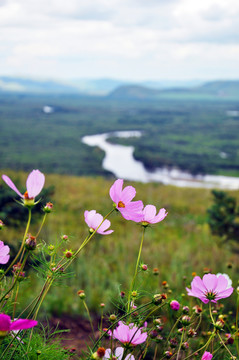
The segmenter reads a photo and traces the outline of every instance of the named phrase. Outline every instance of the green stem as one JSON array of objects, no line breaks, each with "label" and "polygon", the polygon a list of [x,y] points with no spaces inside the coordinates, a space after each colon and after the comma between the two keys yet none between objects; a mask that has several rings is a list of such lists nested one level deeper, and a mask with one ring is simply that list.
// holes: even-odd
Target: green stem
[{"label": "green stem", "polygon": [[21,246],[17,254],[7,269],[1,277],[0,280],[1,282],[4,277],[9,271],[16,262],[20,255],[25,244],[26,237],[29,230],[31,219],[31,208],[28,208],[29,212],[28,216],[28,220],[27,224],[23,238]]},{"label": "green stem", "polygon": [[179,346],[177,354],[176,360],[179,360],[180,351],[182,346],[184,335],[185,330],[183,329],[181,337]]},{"label": "green stem", "polygon": [[39,235],[42,229],[45,222],[46,218],[48,214],[49,213],[45,213],[40,227],[35,237],[37,238]]},{"label": "green stem", "polygon": [[87,305],[84,299],[83,302],[83,303],[87,313],[90,323],[90,325],[91,327],[94,340],[94,341],[96,340],[95,337],[94,329],[90,313]]},{"label": "green stem", "polygon": [[23,261],[19,270],[16,277],[15,278],[13,283],[6,293],[0,298],[0,304],[2,301],[6,296],[7,295],[10,293],[15,286],[16,282],[17,283],[19,276],[23,269],[25,265],[29,252],[27,252],[27,254],[25,256],[24,261]]},{"label": "green stem", "polygon": [[221,343],[225,348],[230,355],[232,360],[234,357],[234,356],[230,351],[224,342],[219,333],[218,331],[217,334],[221,342]]},{"label": "green stem", "polygon": [[129,312],[130,307],[130,303],[131,295],[133,288],[135,284],[136,277],[138,272],[138,268],[141,255],[144,238],[145,232],[145,226],[143,226],[143,230],[141,239],[139,251],[137,260],[135,270],[134,276],[132,281],[131,284],[128,296],[128,306],[127,311]]}]

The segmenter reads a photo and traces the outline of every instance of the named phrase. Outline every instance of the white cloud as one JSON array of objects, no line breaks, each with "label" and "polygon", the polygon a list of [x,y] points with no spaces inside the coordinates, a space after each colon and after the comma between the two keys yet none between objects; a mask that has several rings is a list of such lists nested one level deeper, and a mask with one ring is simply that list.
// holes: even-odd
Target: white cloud
[{"label": "white cloud", "polygon": [[156,78],[167,77],[174,78],[202,77],[206,78],[212,76],[220,78],[233,77],[239,77],[239,71],[237,63],[239,59],[239,37],[238,28],[239,4],[238,0],[202,0],[198,1],[186,0],[110,0],[90,0],[86,1],[70,0],[9,0],[0,3],[0,49],[1,53],[0,66],[2,74],[24,74],[55,77],[66,77],[109,76],[129,78]]}]

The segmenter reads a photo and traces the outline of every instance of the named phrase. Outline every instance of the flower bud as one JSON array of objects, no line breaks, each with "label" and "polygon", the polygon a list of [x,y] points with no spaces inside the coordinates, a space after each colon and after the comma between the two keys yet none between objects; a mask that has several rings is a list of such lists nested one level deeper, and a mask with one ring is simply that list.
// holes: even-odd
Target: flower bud
[{"label": "flower bud", "polygon": [[28,236],[25,241],[25,245],[26,249],[31,250],[35,250],[36,248],[37,243],[36,238],[37,237],[30,235],[32,234],[28,234]]},{"label": "flower bud", "polygon": [[189,307],[188,306],[184,306],[183,308],[183,312],[184,314],[188,314],[189,312]]},{"label": "flower bud", "polygon": [[142,272],[143,271],[147,271],[148,267],[146,264],[142,264],[141,267]]},{"label": "flower bud", "polygon": [[104,302],[103,304],[102,302],[100,305],[101,308],[104,308],[105,306]]},{"label": "flower bud", "polygon": [[198,316],[202,311],[202,308],[200,306],[196,305],[193,307],[193,309]]},{"label": "flower bud", "polygon": [[77,293],[80,298],[80,299],[84,300],[86,297],[84,290],[79,290]]},{"label": "flower bud", "polygon": [[125,297],[125,292],[123,291],[120,292],[120,297],[123,298]]},{"label": "flower bud", "polygon": [[162,324],[162,320],[159,318],[157,318],[153,320],[153,324],[156,325],[161,325]]},{"label": "flower bud", "polygon": [[158,268],[154,268],[153,271],[153,275],[155,275],[155,276],[159,275],[159,271]]},{"label": "flower bud", "polygon": [[186,315],[184,315],[181,320],[182,324],[185,326],[189,325],[191,321],[191,320],[190,316]]},{"label": "flower bud", "polygon": [[66,258],[71,258],[73,255],[73,251],[71,250],[66,250],[62,253],[64,254]]},{"label": "flower bud", "polygon": [[115,322],[117,318],[115,314],[111,314],[109,317],[109,319],[111,322]]},{"label": "flower bud", "polygon": [[215,328],[218,330],[220,330],[224,327],[225,323],[223,319],[219,319],[221,320],[217,320],[215,324]]},{"label": "flower bud", "polygon": [[137,298],[137,291],[132,291],[131,294],[131,296],[135,298],[136,296]]},{"label": "flower bud", "polygon": [[51,213],[53,208],[53,204],[50,202],[49,202],[44,206],[43,211],[46,213]]},{"label": "flower bud", "polygon": [[68,239],[68,235],[62,235],[61,239],[62,237],[62,240],[67,241]]},{"label": "flower bud", "polygon": [[1,219],[0,221],[0,230],[3,229],[3,228],[5,225]]},{"label": "flower bud", "polygon": [[187,350],[189,347],[189,343],[188,342],[184,342],[182,345],[182,349],[185,350]]},{"label": "flower bud", "polygon": [[178,344],[178,340],[177,342],[176,338],[173,338],[169,340],[170,345],[172,348],[176,348]]},{"label": "flower bud", "polygon": [[170,306],[172,310],[177,311],[179,310],[180,306],[179,302],[177,300],[173,300],[170,302]]},{"label": "flower bud", "polygon": [[173,355],[174,354],[170,351],[165,351],[164,354],[166,357],[167,358],[171,358]]},{"label": "flower bud", "polygon": [[190,328],[187,333],[189,337],[195,337],[197,334],[197,332],[192,328]]}]

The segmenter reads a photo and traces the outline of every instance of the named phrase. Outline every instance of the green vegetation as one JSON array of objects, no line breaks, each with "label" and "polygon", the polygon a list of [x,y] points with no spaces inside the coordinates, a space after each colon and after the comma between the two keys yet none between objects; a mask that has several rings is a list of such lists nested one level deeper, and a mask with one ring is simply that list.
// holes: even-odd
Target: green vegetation
[{"label": "green vegetation", "polygon": [[[148,265],[149,269],[140,288],[145,296],[149,292],[154,293],[163,292],[162,281],[166,280],[173,291],[177,289],[177,294],[185,293],[185,286],[190,284],[192,271],[201,276],[205,267],[215,273],[219,272],[228,273],[236,285],[238,277],[236,266],[238,261],[237,254],[233,253],[228,244],[222,245],[211,235],[207,220],[207,210],[212,201],[211,191],[202,189],[184,189],[156,184],[139,184],[129,183],[137,188],[137,199],[142,199],[145,204],[152,203],[158,208],[165,207],[169,213],[164,221],[147,229],[142,256],[142,261]],[[107,236],[97,235],[86,247],[81,254],[78,261],[72,264],[70,271],[77,275],[69,275],[60,286],[53,287],[48,295],[43,307],[45,312],[53,314],[59,314],[63,313],[74,314],[84,313],[84,309],[77,295],[79,289],[85,289],[87,303],[92,311],[99,312],[99,303],[106,302],[106,312],[113,308],[109,299],[117,303],[120,291],[126,291],[133,274],[141,236],[141,227],[133,222],[124,220],[119,213],[114,213],[110,218],[114,234]],[[109,213],[112,203],[108,193],[113,182],[102,178],[76,177],[53,175],[46,175],[46,186],[55,185],[55,191],[50,200],[54,203],[54,210],[48,217],[39,240],[48,245],[53,243],[64,234],[69,235],[69,241],[64,248],[76,250],[88,234],[88,229],[84,221],[84,211],[94,209],[103,214]],[[19,305],[29,303],[35,293],[40,290],[42,284],[39,272],[39,276],[32,277],[21,283],[23,290],[19,299]],[[22,240],[22,233],[13,227],[6,227],[1,232],[1,240],[13,247]],[[7,173],[14,181],[17,177],[22,185],[25,181],[26,173],[15,174],[9,171]],[[36,234],[39,225],[35,224],[31,227],[31,233]],[[229,194],[239,199],[239,195],[236,191]],[[159,276],[153,273],[154,268],[159,268]]]},{"label": "green vegetation", "polygon": [[[77,95],[54,95],[0,94],[0,103],[1,133],[0,141],[1,161],[0,168],[29,171],[34,168],[38,168],[45,172],[78,175],[108,175],[101,167],[103,152],[97,148],[91,148],[81,142],[81,136],[118,130],[141,130],[143,134],[142,138],[128,139],[115,139],[114,141],[135,145],[135,157],[143,162],[148,169],[163,166],[176,166],[194,173],[221,174],[239,176],[239,153],[238,149],[239,137],[238,126],[239,118],[236,114],[228,113],[229,110],[238,111],[238,102],[226,97],[214,97],[203,99],[198,95],[191,99],[178,91],[179,97],[170,100],[165,90],[164,97],[152,100],[143,98],[129,99],[116,99],[108,97],[84,97]],[[54,108],[54,113],[46,114],[42,109],[46,104]]]}]

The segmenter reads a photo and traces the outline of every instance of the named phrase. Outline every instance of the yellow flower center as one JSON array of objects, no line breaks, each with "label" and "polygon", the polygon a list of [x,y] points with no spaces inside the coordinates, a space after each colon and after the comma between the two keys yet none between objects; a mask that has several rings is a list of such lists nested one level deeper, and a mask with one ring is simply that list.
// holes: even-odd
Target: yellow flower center
[{"label": "yellow flower center", "polygon": [[121,208],[125,208],[125,204],[121,201],[118,202],[118,207]]}]

